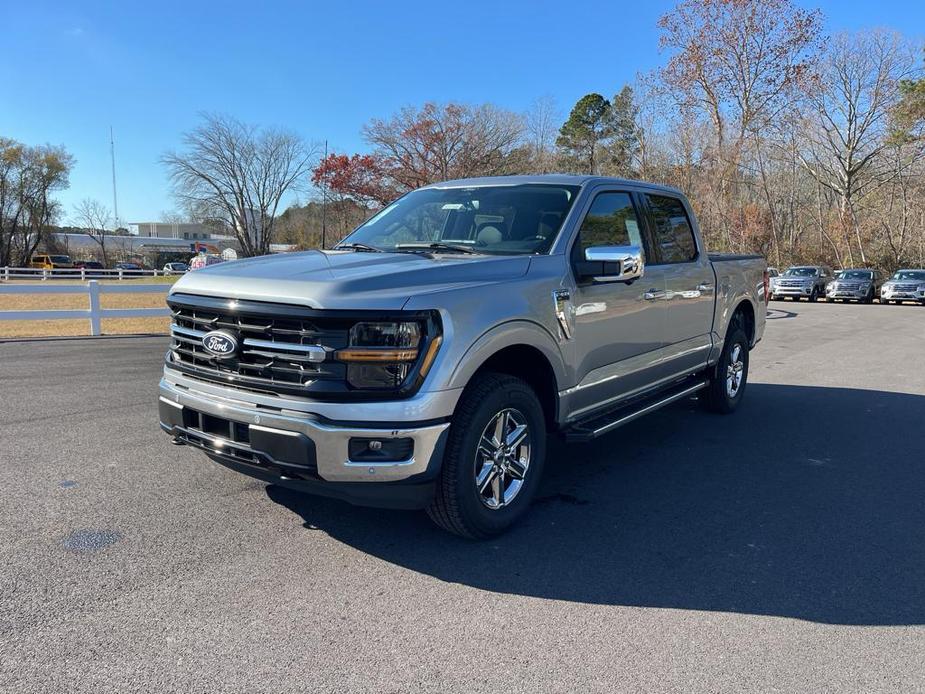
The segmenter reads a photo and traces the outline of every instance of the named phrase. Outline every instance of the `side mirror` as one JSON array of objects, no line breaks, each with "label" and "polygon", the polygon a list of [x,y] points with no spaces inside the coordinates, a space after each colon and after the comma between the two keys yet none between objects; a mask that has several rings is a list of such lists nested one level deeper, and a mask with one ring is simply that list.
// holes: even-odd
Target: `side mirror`
[{"label": "side mirror", "polygon": [[597,246],[585,249],[585,257],[583,261],[577,261],[575,270],[579,281],[592,280],[596,282],[631,282],[643,276],[644,269],[643,254],[640,246]]}]

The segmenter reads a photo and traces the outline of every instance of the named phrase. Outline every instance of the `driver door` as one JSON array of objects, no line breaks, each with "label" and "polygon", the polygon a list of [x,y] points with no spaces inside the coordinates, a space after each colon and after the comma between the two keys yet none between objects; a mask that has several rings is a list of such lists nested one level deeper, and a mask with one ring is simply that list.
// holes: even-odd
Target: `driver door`
[{"label": "driver door", "polygon": [[[573,270],[574,287],[570,289],[574,326],[571,349],[575,366],[576,385],[570,389],[570,418],[578,418],[595,409],[618,401],[643,389],[657,380],[660,369],[658,352],[665,344],[667,313],[664,268],[644,266],[643,276],[630,282],[612,281],[601,278],[578,281]],[[644,259],[652,257],[636,194],[628,190],[603,188],[595,191],[587,207],[570,251],[573,268],[576,262],[583,259],[586,248],[604,246],[641,246]]]}]

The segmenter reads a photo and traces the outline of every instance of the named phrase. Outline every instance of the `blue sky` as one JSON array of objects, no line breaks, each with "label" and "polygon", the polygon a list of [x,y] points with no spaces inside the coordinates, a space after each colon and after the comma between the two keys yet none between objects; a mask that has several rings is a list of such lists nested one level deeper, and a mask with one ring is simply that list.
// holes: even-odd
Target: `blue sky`
[{"label": "blue sky", "polygon": [[[252,123],[284,126],[311,140],[328,140],[333,150],[351,152],[364,149],[359,128],[371,117],[386,117],[404,105],[435,101],[491,102],[513,110],[525,110],[536,96],[553,95],[565,114],[578,97],[593,90],[611,96],[624,83],[660,64],[655,21],[676,3],[659,0],[630,4],[587,1],[506,0],[454,2],[200,2],[110,3],[90,1],[53,3],[5,1],[0,2],[0,134],[31,144],[64,144],[77,160],[69,190],[59,196],[68,216],[78,200],[88,196],[112,205],[108,126],[115,130],[120,216],[124,222],[149,220],[174,207],[159,156],[180,143],[181,134],[195,125],[200,111],[225,112]],[[919,0],[885,0],[875,2],[815,2],[825,14],[827,32],[891,26],[919,40],[925,30],[925,4]]]}]

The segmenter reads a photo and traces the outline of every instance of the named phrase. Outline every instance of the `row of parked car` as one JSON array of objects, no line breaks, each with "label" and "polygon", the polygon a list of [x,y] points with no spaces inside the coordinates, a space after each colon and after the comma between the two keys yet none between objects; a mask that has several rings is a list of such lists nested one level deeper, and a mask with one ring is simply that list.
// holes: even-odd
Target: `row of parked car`
[{"label": "row of parked car", "polygon": [[871,303],[877,298],[881,304],[900,304],[904,302],[915,302],[925,306],[925,269],[900,269],[887,279],[879,270],[867,268],[849,269],[835,271],[825,266],[794,266],[781,273],[774,268],[767,268],[770,278],[769,291],[771,300],[781,300],[789,298],[795,300],[806,299],[813,302],[823,298],[828,302],[843,301],[856,301],[860,303]]},{"label": "row of parked car", "polygon": [[[87,276],[93,276],[93,271],[100,271],[106,268],[101,262],[93,260],[72,260],[70,256],[62,254],[37,254],[32,256],[28,268],[49,270],[62,269],[84,269]],[[111,267],[115,270],[122,270],[124,275],[143,275],[149,269],[140,264],[131,262],[120,262]],[[163,268],[163,274],[184,274],[189,268],[188,264],[181,262],[168,262]]]}]

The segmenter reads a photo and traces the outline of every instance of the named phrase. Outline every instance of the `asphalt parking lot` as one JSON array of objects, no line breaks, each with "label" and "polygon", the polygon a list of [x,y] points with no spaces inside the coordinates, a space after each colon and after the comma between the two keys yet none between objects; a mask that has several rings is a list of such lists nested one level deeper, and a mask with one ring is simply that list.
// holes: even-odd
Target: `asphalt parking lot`
[{"label": "asphalt parking lot", "polygon": [[553,444],[544,491],[525,523],[493,542],[471,543],[439,532],[422,513],[370,510],[294,493],[237,475],[190,449],[171,446],[157,426],[155,388],[167,339],[147,338],[4,343],[0,352],[0,690],[12,692],[200,691],[420,692],[721,691],[925,691],[925,307],[774,302],[764,342],[753,352],[746,402],[732,418],[705,414],[685,401],[588,445]]}]

